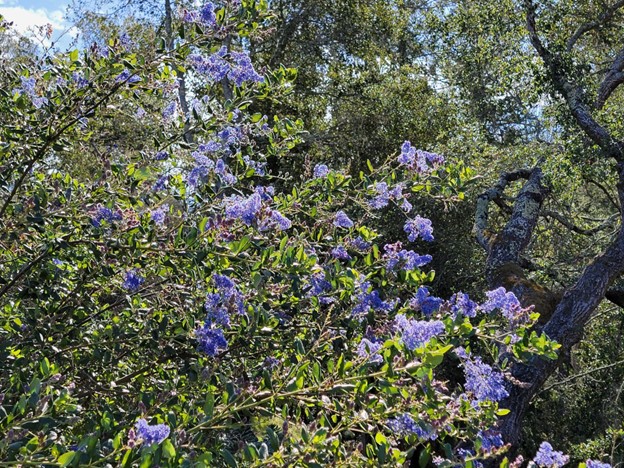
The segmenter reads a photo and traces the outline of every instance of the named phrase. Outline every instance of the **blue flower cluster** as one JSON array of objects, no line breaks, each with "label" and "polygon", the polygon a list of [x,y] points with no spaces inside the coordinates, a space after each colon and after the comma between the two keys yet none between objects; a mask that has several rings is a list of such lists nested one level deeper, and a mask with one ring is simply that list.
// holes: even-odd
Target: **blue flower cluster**
[{"label": "blue flower cluster", "polygon": [[402,249],[402,242],[398,242],[394,244],[386,244],[384,247],[385,252],[384,257],[387,261],[386,266],[387,270],[391,271],[396,269],[400,265],[403,270],[410,271],[423,266],[431,262],[432,258],[430,255],[420,255],[415,252],[410,250]]},{"label": "blue flower cluster", "polygon": [[431,296],[427,287],[422,286],[417,290],[416,294],[409,302],[410,307],[417,311],[421,311],[425,316],[430,317],[433,313],[437,312],[444,301],[440,298]]},{"label": "blue flower cluster", "polygon": [[374,290],[371,291],[371,283],[367,281],[363,281],[360,277],[360,283],[358,287],[359,291],[360,291],[355,300],[356,304],[352,310],[351,316],[358,319],[363,319],[364,317],[371,309],[375,311],[388,312],[395,308],[396,302],[387,302],[382,300],[378,291]]},{"label": "blue flower cluster", "polygon": [[237,288],[235,282],[227,276],[216,274],[212,278],[216,288],[214,293],[209,293],[204,306],[207,314],[204,324],[194,332],[199,343],[199,349],[212,357],[216,356],[220,350],[227,350],[227,341],[224,336],[222,328],[230,328],[230,315],[235,312],[240,315],[245,315],[245,307],[244,298]]},{"label": "blue flower cluster", "polygon": [[73,72],[72,75],[72,81],[76,86],[79,90],[89,85],[89,80],[84,77],[82,73],[83,72]]},{"label": "blue flower cluster", "polygon": [[611,468],[612,466],[611,464],[598,461],[594,460],[588,460],[585,462],[587,468]]},{"label": "blue flower cluster", "polygon": [[165,121],[169,121],[173,119],[174,118],[177,111],[177,103],[176,101],[172,101],[163,109],[162,114],[162,116]]},{"label": "blue flower cluster", "polygon": [[465,317],[474,318],[476,315],[478,307],[477,303],[471,300],[468,295],[462,292],[459,292],[451,296],[449,303],[450,309],[454,319],[460,314]]},{"label": "blue flower cluster", "polygon": [[487,313],[499,309],[504,317],[510,322],[512,326],[521,323],[528,322],[530,313],[534,307],[523,308],[513,292],[507,292],[504,286],[491,291],[487,292],[486,291],[487,301],[481,305],[481,309]]},{"label": "blue flower cluster", "polygon": [[487,453],[491,452],[496,449],[500,448],[504,446],[504,442],[500,432],[493,430],[488,430],[486,431],[480,431],[477,435],[481,442],[481,450]]},{"label": "blue flower cluster", "polygon": [[150,211],[150,217],[154,222],[156,224],[160,226],[164,225],[166,217],[166,213],[167,213],[169,207],[165,203],[165,205]]},{"label": "blue flower cluster", "polygon": [[136,424],[137,435],[146,445],[159,444],[165,440],[170,435],[170,428],[166,424],[148,425],[146,419],[139,419]]},{"label": "blue flower cluster", "polygon": [[340,260],[344,260],[346,261],[351,260],[351,256],[348,253],[344,246],[340,245],[331,250],[331,255],[335,258]]},{"label": "blue flower cluster", "polygon": [[260,211],[262,206],[262,200],[261,195],[256,192],[246,198],[238,195],[232,195],[224,200],[226,217],[229,219],[239,219],[248,226],[252,225]]},{"label": "blue flower cluster", "polygon": [[480,357],[471,358],[463,348],[456,348],[455,352],[462,360],[466,381],[465,386],[465,390],[471,394],[477,403],[489,401],[499,401],[509,396],[504,384],[504,378],[502,373],[493,370],[491,366],[482,362]]},{"label": "blue flower cluster", "polygon": [[374,209],[380,209],[386,207],[391,200],[397,201],[402,200],[401,208],[406,212],[411,212],[412,206],[404,195],[403,192],[403,184],[397,184],[393,189],[389,189],[386,182],[380,182],[375,185],[375,188],[377,195],[369,201],[369,205]]},{"label": "blue flower cluster", "polygon": [[388,421],[387,424],[390,429],[399,436],[403,436],[416,435],[421,440],[436,440],[437,435],[434,429],[424,429],[419,425],[415,421],[409,413],[404,413]]},{"label": "blue flower cluster", "polygon": [[443,322],[439,321],[418,321],[413,319],[409,319],[403,314],[398,314],[395,318],[395,326],[401,334],[401,341],[408,350],[412,351],[426,344],[434,337],[444,333],[445,329]]},{"label": "blue flower cluster", "polygon": [[429,219],[417,216],[415,218],[407,221],[404,226],[404,230],[408,235],[408,240],[413,243],[419,237],[426,241],[430,242],[434,240],[433,233],[432,223]]},{"label": "blue flower cluster", "polygon": [[215,7],[212,2],[207,2],[198,10],[184,10],[182,18],[184,22],[191,23],[199,23],[207,27],[213,27],[216,23],[216,18]]},{"label": "blue flower cluster", "polygon": [[152,191],[154,192],[158,192],[164,190],[166,186],[167,181],[169,180],[169,176],[165,175],[163,175],[158,178],[152,187]]},{"label": "blue flower cluster", "polygon": [[357,355],[362,358],[366,359],[370,363],[379,363],[383,362],[383,357],[379,353],[383,346],[383,343],[374,340],[372,341],[367,338],[362,338],[356,350]]},{"label": "blue flower cluster", "polygon": [[109,208],[101,206],[97,208],[97,209],[94,215],[91,219],[91,224],[95,227],[101,227],[103,221],[107,222],[108,224],[112,224],[113,222],[122,220],[122,215],[120,211],[114,211]]},{"label": "blue flower cluster", "polygon": [[137,291],[141,285],[145,280],[138,274],[138,270],[134,269],[126,272],[123,284],[122,283],[123,288],[131,292]]},{"label": "blue flower cluster", "polygon": [[26,94],[31,100],[35,108],[39,109],[48,103],[48,99],[44,97],[38,95],[36,91],[36,81],[34,77],[30,77],[20,76],[21,88],[17,88],[13,90],[13,94]]},{"label": "blue flower cluster", "polygon": [[[249,56],[246,52],[232,52],[228,53],[227,49],[224,45],[221,49],[208,57],[197,54],[190,55],[188,59],[190,64],[200,73],[206,76],[213,82],[217,83],[227,78],[233,82],[235,86],[240,87],[247,82],[252,83],[259,83],[264,81],[264,78],[256,72]],[[229,54],[229,60],[227,59]]]},{"label": "blue flower cluster", "polygon": [[130,84],[139,82],[142,80],[141,79],[138,75],[132,74],[132,72],[127,69],[124,69],[121,74],[118,75],[115,80],[116,83],[121,83],[126,82]]},{"label": "blue flower cluster", "polygon": [[209,324],[205,324],[194,332],[199,343],[198,348],[201,351],[214,358],[219,352],[227,349],[228,345],[227,341],[224,336],[222,328],[212,328]]},{"label": "blue flower cluster", "polygon": [[254,193],[247,198],[237,195],[232,195],[224,200],[226,218],[230,220],[240,220],[249,227],[255,223],[260,232],[275,228],[283,231],[291,228],[292,222],[285,216],[277,210],[266,207],[263,208],[263,200],[267,201],[272,200],[271,194],[273,193],[272,187],[257,187]]},{"label": "blue flower cluster", "polygon": [[427,174],[440,166],[444,163],[444,157],[440,155],[420,150],[416,150],[409,141],[405,141],[401,148],[401,152],[398,158],[399,164],[407,166],[410,169],[415,170],[420,174]]},{"label": "blue flower cluster", "polygon": [[349,243],[351,247],[359,251],[367,251],[372,245],[372,243],[370,242],[365,241],[360,235],[356,238],[351,240]]},{"label": "blue flower cluster", "polygon": [[545,441],[541,443],[538,451],[533,460],[535,464],[541,467],[553,468],[557,468],[563,466],[568,462],[569,458],[568,456],[559,451],[554,450],[550,443]]},{"label": "blue flower cluster", "polygon": [[333,223],[336,227],[348,228],[352,228],[354,225],[353,221],[348,217],[344,211],[341,210],[336,213]]},{"label": "blue flower cluster", "polygon": [[326,177],[329,173],[330,172],[328,166],[324,164],[318,164],[314,167],[313,172],[313,177],[316,178],[322,178]]},{"label": "blue flower cluster", "polygon": [[230,325],[230,313],[235,312],[241,315],[245,315],[245,308],[243,295],[238,290],[234,281],[230,278],[224,275],[214,274],[213,278],[217,291],[213,293],[208,294],[205,305],[205,309],[207,313],[206,323],[210,325],[219,325],[228,328]]},{"label": "blue flower cluster", "polygon": [[325,279],[325,272],[321,270],[322,271],[317,271],[310,276],[308,280],[308,285],[310,288],[306,294],[307,297],[317,297],[321,304],[327,304],[331,303],[335,301],[335,299],[331,297],[323,296],[324,293],[331,291],[332,287],[331,283]]}]

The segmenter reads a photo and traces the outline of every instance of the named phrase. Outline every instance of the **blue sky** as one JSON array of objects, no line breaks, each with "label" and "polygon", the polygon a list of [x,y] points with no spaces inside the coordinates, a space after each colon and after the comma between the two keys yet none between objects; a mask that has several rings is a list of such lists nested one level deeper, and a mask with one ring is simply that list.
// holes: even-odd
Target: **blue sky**
[{"label": "blue sky", "polygon": [[[7,20],[12,21],[16,30],[22,33],[26,33],[29,27],[51,24],[54,30],[53,39],[71,27],[65,16],[67,4],[72,0],[0,0],[0,14],[4,16]],[[64,40],[59,43],[62,45],[69,42],[69,37],[66,35]]]}]

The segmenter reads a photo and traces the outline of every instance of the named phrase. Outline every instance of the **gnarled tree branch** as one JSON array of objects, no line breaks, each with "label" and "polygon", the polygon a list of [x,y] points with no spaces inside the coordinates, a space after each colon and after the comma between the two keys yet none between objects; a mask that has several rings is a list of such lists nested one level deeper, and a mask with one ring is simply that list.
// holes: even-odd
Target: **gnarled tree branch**
[{"label": "gnarled tree branch", "polygon": [[593,142],[601,147],[607,155],[619,161],[624,160],[624,154],[621,142],[616,141],[607,130],[596,121],[585,101],[584,93],[581,87],[570,81],[566,74],[563,60],[558,56],[550,51],[542,42],[537,31],[536,22],[536,9],[532,0],[525,0],[526,12],[526,23],[530,41],[533,46],[546,65],[550,79],[555,88],[564,98],[573,116],[581,128]]},{"label": "gnarled tree branch", "polygon": [[599,87],[594,105],[595,108],[600,109],[603,107],[608,99],[618,86],[624,82],[624,47],[618,54],[611,65]]},{"label": "gnarled tree branch", "polygon": [[528,179],[531,175],[533,169],[524,169],[508,173],[502,173],[497,184],[480,195],[477,200],[476,207],[475,221],[473,227],[473,232],[479,244],[488,252],[490,248],[490,238],[487,234],[489,215],[489,207],[490,203],[501,199],[507,186],[513,182],[522,179]]},{"label": "gnarled tree branch", "polygon": [[607,6],[601,14],[600,14],[596,20],[585,23],[579,26],[568,40],[566,44],[566,48],[568,52],[572,50],[576,43],[582,36],[588,32],[600,27],[612,19],[618,10],[624,7],[624,0],[620,0],[610,6]]}]

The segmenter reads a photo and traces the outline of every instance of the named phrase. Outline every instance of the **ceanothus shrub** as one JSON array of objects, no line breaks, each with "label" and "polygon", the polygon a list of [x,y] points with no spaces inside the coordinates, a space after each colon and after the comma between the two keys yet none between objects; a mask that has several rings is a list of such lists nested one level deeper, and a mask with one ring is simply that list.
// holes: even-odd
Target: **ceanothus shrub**
[{"label": "ceanothus shrub", "polygon": [[[503,363],[510,353],[520,360],[537,353],[555,357],[556,344],[530,330],[537,317],[502,291],[492,291],[482,303],[459,292],[448,300],[432,296],[425,284],[433,278],[426,246],[435,240],[435,225],[412,208],[417,197],[437,197],[454,204],[473,175],[469,168],[433,153],[417,150],[408,142],[384,164],[354,179],[325,164],[310,168],[306,180],[287,179],[266,169],[267,156],[282,157],[298,143],[302,122],[249,113],[252,102],[286,96],[296,73],[283,67],[273,71],[256,70],[244,46],[271,18],[264,2],[230,1],[181,12],[173,51],[162,47],[152,59],[137,55],[123,37],[91,49],[41,58],[29,68],[2,69],[0,145],[0,273],[1,347],[0,458],[15,464],[158,466],[267,466],[401,465],[413,457],[442,466],[473,465],[507,450],[495,429],[510,385]],[[130,128],[148,128],[151,138],[139,149],[107,146],[100,171],[87,181],[60,170],[63,157],[99,144],[103,119],[117,118]],[[380,246],[375,226],[381,210],[403,213],[405,237]],[[184,116],[177,89],[180,71],[197,85]],[[544,444],[534,461],[541,466],[556,466],[565,457]],[[449,380],[439,376],[459,367],[460,377]]]}]

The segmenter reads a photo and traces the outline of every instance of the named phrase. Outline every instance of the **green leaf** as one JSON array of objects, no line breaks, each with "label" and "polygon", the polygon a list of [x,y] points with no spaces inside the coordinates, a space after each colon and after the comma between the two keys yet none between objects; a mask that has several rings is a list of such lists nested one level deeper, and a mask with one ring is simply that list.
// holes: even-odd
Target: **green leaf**
[{"label": "green leaf", "polygon": [[176,454],[176,451],[173,445],[169,439],[166,439],[162,444],[161,446],[163,455],[165,458],[174,458]]},{"label": "green leaf", "polygon": [[237,462],[232,453],[227,450],[228,449],[223,449],[221,453],[221,454],[225,461],[228,466],[235,468],[238,466]]},{"label": "green leaf", "polygon": [[64,467],[68,466],[73,460],[76,454],[76,452],[71,451],[73,452],[67,452],[61,455],[57,460],[60,465]]}]

